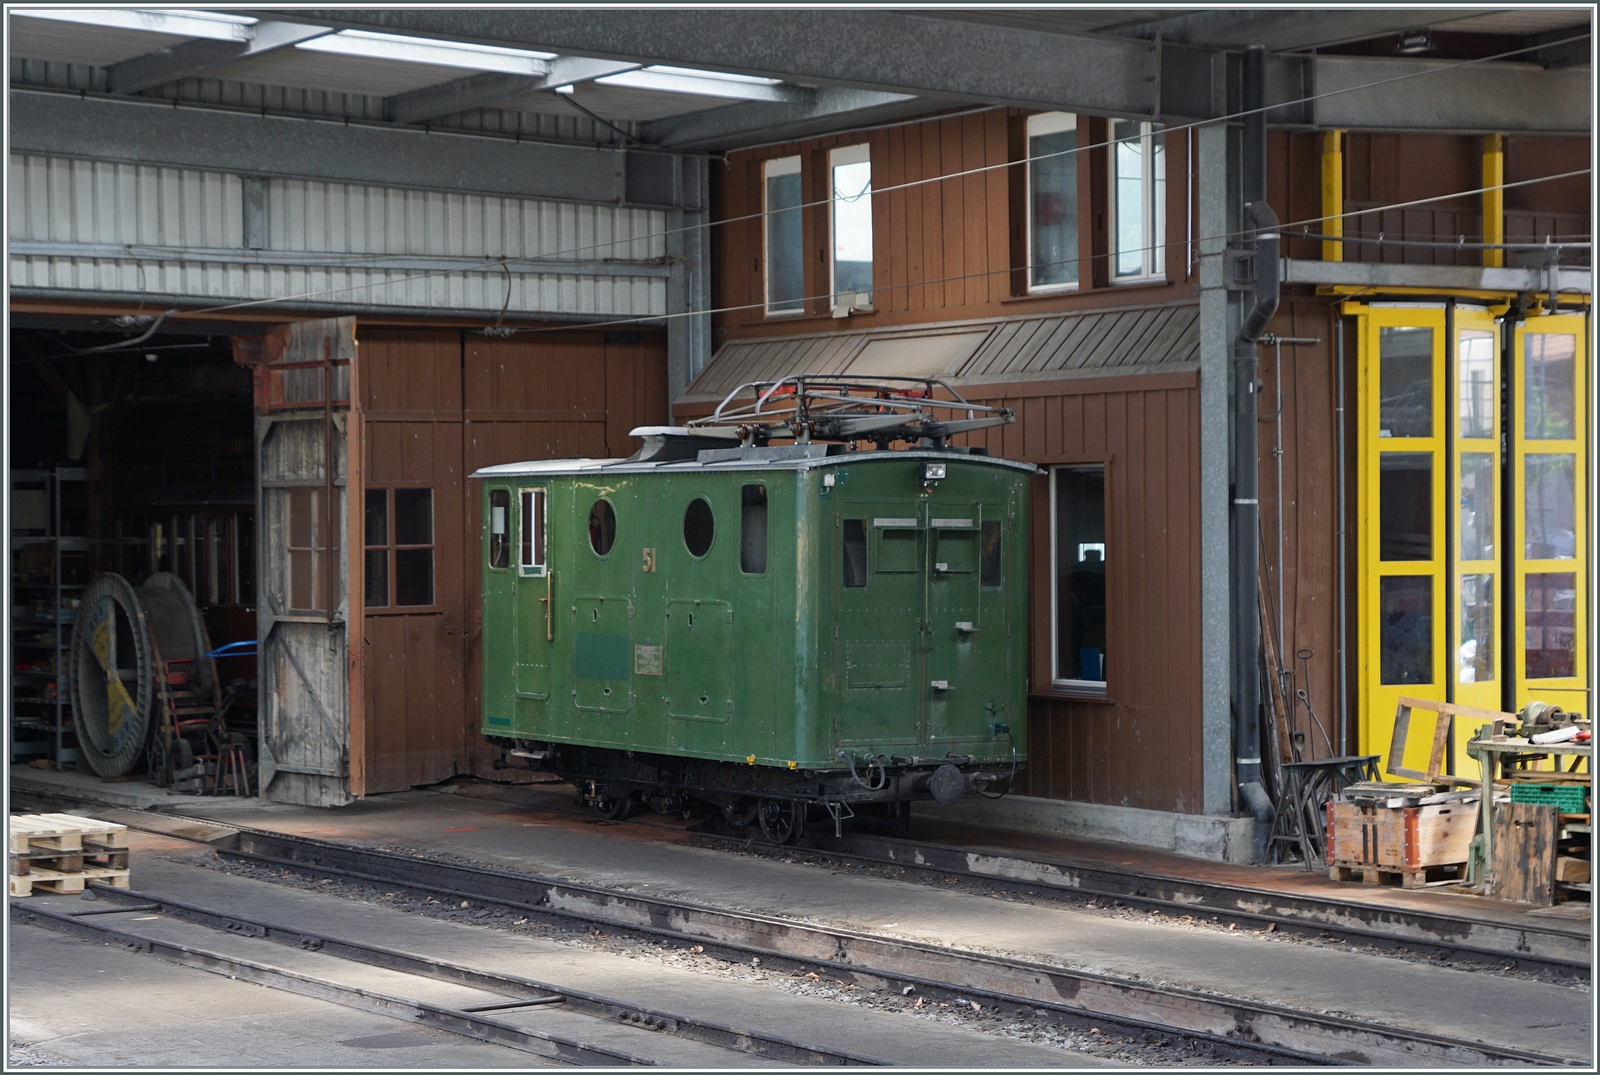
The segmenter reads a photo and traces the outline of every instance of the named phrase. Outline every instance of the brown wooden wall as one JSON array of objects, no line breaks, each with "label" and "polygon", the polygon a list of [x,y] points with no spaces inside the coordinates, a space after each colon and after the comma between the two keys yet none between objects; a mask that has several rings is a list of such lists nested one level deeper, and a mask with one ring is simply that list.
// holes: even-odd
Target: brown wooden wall
[{"label": "brown wooden wall", "polygon": [[[1104,286],[1103,257],[1080,270],[1085,286],[1078,292],[1029,297],[1018,268],[1026,205],[1020,196],[1024,168],[1012,166],[874,195],[874,312],[833,320],[822,302],[809,303],[806,315],[768,319],[763,313],[762,162],[800,154],[805,202],[819,202],[827,198],[827,154],[834,147],[870,142],[875,190],[1024,159],[1024,111],[998,109],[868,132],[808,140],[731,155],[730,166],[712,169],[714,217],[732,221],[713,231],[715,307],[741,307],[715,318],[715,339],[768,334],[817,333],[1111,305],[1173,301],[1195,294],[1186,266],[1188,133],[1171,134],[1166,142],[1168,282]],[[1079,206],[1095,204],[1093,213],[1079,209],[1088,233],[1080,238],[1080,251],[1104,250],[1106,157],[1103,149],[1080,155]],[[821,206],[805,210],[807,296],[827,292],[827,211]],[[1105,121],[1079,117],[1080,144],[1105,139]]]},{"label": "brown wooden wall", "polygon": [[[1308,665],[1295,660],[1295,688],[1305,689],[1322,730],[1313,729],[1304,707],[1298,711],[1296,727],[1307,734],[1306,760],[1345,753],[1336,749],[1338,700],[1337,535],[1338,513],[1337,456],[1336,308],[1328,299],[1305,295],[1286,295],[1267,331],[1278,336],[1320,339],[1319,344],[1260,348],[1260,379],[1266,386],[1260,399],[1259,471],[1264,577],[1270,602],[1276,607],[1280,570],[1284,584],[1284,661],[1309,648],[1312,652]],[[1347,504],[1354,504],[1354,373],[1357,345],[1353,325],[1345,325],[1346,382],[1346,484]],[[1282,564],[1278,558],[1278,481],[1274,450],[1276,422],[1269,420],[1276,410],[1280,354],[1283,402],[1282,413],[1284,535]],[[1354,713],[1354,650],[1349,660],[1349,701]],[[1353,589],[1347,611],[1349,623],[1354,624]],[[1347,539],[1347,552],[1353,565],[1354,537]],[[1354,518],[1347,515],[1346,524],[1353,536]]]},{"label": "brown wooden wall", "polygon": [[1190,813],[1201,811],[1201,763],[1198,463],[1199,405],[1197,373],[1175,373],[974,388],[971,398],[1016,409],[1018,421],[971,438],[992,453],[1041,465],[1098,462],[1106,464],[1107,518],[1108,689],[1104,701],[1052,694],[1049,669],[1049,496],[1046,478],[1035,478],[1032,502],[1033,592],[1028,764],[1021,794]]},{"label": "brown wooden wall", "polygon": [[477,734],[480,630],[479,515],[477,489],[466,477],[481,466],[539,458],[628,455],[639,446],[627,430],[667,420],[665,342],[660,333],[555,332],[492,340],[454,330],[369,328],[359,330],[366,486],[428,486],[434,490],[436,604],[432,607],[365,611],[364,672],[368,793],[409,788],[470,771],[492,776],[492,755]]},{"label": "brown wooden wall", "polygon": [[[1483,138],[1474,136],[1350,132],[1343,139],[1346,211],[1445,196],[1482,187]],[[1303,224],[1321,216],[1321,134],[1317,132],[1270,132],[1269,137],[1269,200],[1286,226],[1288,257],[1320,258],[1319,242],[1294,238]],[[1590,229],[1588,176],[1512,188],[1504,193],[1507,241],[1542,241],[1550,235],[1588,236]],[[1482,240],[1481,197],[1473,194],[1400,209],[1386,209],[1347,219],[1344,233],[1351,237],[1453,242],[1463,236],[1468,243]],[[1513,136],[1503,139],[1505,182],[1512,183],[1587,168],[1590,141],[1579,138]],[[1345,261],[1481,266],[1482,251],[1364,244],[1346,244]],[[1568,250],[1568,263],[1588,263],[1588,257]],[[1312,234],[1319,232],[1319,224],[1308,223]]]}]

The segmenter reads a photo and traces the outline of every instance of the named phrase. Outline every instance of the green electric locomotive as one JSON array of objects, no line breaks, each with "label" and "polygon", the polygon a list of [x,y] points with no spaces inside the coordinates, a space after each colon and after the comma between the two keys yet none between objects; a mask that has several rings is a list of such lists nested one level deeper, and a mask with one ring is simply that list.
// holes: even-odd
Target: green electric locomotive
[{"label": "green electric locomotive", "polygon": [[1002,795],[1024,760],[1029,478],[1036,468],[945,443],[955,434],[1012,420],[1011,412],[966,403],[936,380],[889,379],[873,385],[795,378],[740,387],[708,418],[685,426],[638,428],[646,446],[630,459],[527,462],[482,468],[484,555],[482,733],[502,750],[499,765],[552,772],[571,782],[605,815],[620,818],[641,802],[665,813],[707,803],[735,825],[757,823],[769,841],[797,840],[811,808],[838,823],[859,812],[902,817],[912,799],[952,804],[965,794]]}]

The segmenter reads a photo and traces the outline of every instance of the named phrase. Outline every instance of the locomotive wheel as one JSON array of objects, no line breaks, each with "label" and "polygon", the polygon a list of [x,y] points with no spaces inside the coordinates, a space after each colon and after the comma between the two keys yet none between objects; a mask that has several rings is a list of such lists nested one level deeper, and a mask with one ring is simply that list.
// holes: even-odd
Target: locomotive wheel
[{"label": "locomotive wheel", "polygon": [[770,842],[781,846],[796,843],[805,829],[806,804],[789,801],[768,799],[762,802],[757,811],[757,819],[761,833]]},{"label": "locomotive wheel", "polygon": [[615,797],[597,798],[594,802],[595,809],[604,817],[610,820],[619,821],[625,820],[632,813],[635,801],[631,793]]}]

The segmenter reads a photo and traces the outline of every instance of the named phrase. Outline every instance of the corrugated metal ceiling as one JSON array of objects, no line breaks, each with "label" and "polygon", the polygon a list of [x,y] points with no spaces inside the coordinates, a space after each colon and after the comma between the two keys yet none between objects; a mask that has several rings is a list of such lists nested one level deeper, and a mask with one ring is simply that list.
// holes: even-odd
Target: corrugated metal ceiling
[{"label": "corrugated metal ceiling", "polygon": [[[205,79],[383,98],[448,83],[482,73],[514,71],[514,57],[549,58],[551,53],[439,42],[423,43],[446,55],[425,61],[416,58],[423,49],[405,47],[415,39],[356,31],[344,32],[211,67],[204,72]],[[646,122],[725,106],[739,99],[739,87],[765,81],[726,75],[725,92],[717,92],[718,73],[700,72],[707,77],[707,93],[677,87],[665,90],[581,82],[571,92],[511,93],[497,104],[509,110],[565,116],[583,115],[571,102],[612,122]],[[43,60],[102,68],[179,45],[191,38],[132,25],[101,25],[13,11],[8,19],[11,58]],[[370,49],[339,48],[331,43],[353,34]],[[151,12],[150,25],[161,25],[158,12]],[[458,53],[462,64],[452,65],[453,53]],[[81,17],[93,18],[94,12],[81,12]]]}]

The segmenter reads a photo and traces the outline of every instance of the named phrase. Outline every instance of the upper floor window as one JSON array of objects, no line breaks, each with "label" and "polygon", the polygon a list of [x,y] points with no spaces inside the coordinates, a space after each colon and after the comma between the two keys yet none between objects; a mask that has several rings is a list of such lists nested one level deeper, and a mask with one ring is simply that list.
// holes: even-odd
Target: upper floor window
[{"label": "upper floor window", "polygon": [[830,288],[834,306],[861,307],[871,305],[873,247],[872,224],[872,178],[869,144],[831,149],[829,157],[831,188],[831,229]]},{"label": "upper floor window", "polygon": [[801,157],[793,156],[764,162],[764,242],[766,306],[768,316],[794,315],[804,312],[804,259],[802,215]]},{"label": "upper floor window", "polygon": [[1047,113],[1027,118],[1028,160],[1028,240],[1029,290],[1042,290],[1077,286],[1079,279],[1077,205],[1077,147],[1076,116],[1066,113]]},{"label": "upper floor window", "polygon": [[1112,122],[1111,173],[1110,194],[1112,276],[1117,281],[1164,276],[1164,235],[1165,167],[1162,125],[1127,119]]}]

